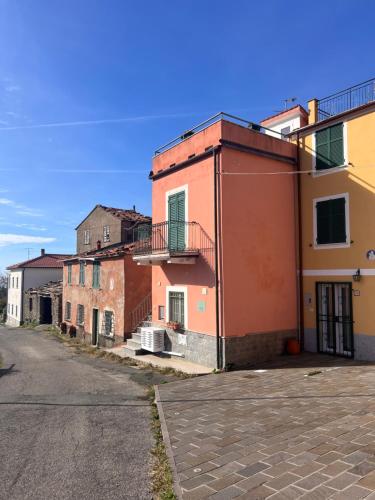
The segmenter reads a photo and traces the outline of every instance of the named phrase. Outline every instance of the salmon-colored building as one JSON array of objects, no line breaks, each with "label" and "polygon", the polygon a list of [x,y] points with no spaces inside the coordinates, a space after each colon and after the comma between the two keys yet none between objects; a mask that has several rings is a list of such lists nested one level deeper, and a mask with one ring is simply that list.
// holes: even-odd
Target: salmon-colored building
[{"label": "salmon-colored building", "polygon": [[285,350],[286,340],[297,336],[297,301],[295,185],[293,173],[296,163],[296,146],[283,139],[283,134],[267,134],[265,129],[256,124],[221,113],[156,151],[150,176],[152,183],[152,226],[138,229],[144,233],[132,259],[141,266],[152,266],[152,324],[166,329],[166,350],[182,355],[189,360],[209,366],[221,368],[230,365],[245,365],[269,359]]},{"label": "salmon-colored building", "polygon": [[148,310],[151,302],[151,272],[149,268],[142,268],[136,265],[132,258],[133,244],[118,243],[107,247],[76,255],[69,259],[64,261],[63,286],[63,320],[66,324],[68,332],[70,327],[74,325],[76,336],[84,341],[93,345],[112,347],[123,342],[134,328],[134,315],[139,307]]}]

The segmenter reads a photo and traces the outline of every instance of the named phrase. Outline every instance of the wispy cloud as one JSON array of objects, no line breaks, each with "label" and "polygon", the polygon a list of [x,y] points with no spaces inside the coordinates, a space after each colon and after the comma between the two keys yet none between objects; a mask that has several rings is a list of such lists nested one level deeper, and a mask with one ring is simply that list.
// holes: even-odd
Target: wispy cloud
[{"label": "wispy cloud", "polygon": [[32,231],[39,231],[43,232],[47,230],[47,228],[46,227],[33,224],[23,223],[14,223],[6,221],[4,218],[0,218],[0,226],[8,226],[14,228],[19,228],[26,229]]},{"label": "wispy cloud", "polygon": [[50,243],[56,241],[56,238],[52,237],[44,237],[25,235],[6,233],[0,233],[0,247],[19,244],[45,243]]},{"label": "wispy cloud", "polygon": [[6,198],[0,198],[0,205],[7,206],[12,208],[15,209],[17,214],[19,215],[35,217],[40,217],[44,215],[42,211],[39,209],[28,207],[22,204],[20,204],[10,199]]},{"label": "wispy cloud", "polygon": [[138,122],[165,119],[181,118],[202,115],[202,113],[191,113],[177,113],[167,114],[145,115],[139,116],[118,118],[94,120],[86,120],[63,122],[55,122],[39,124],[22,125],[14,126],[0,127],[0,131],[22,130],[27,129],[35,129],[48,128],[65,127],[88,126],[92,125],[115,124]]},{"label": "wispy cloud", "polygon": [[6,85],[4,89],[5,91],[10,93],[15,92],[17,92],[21,90],[21,87],[19,85],[9,84],[10,85]]}]

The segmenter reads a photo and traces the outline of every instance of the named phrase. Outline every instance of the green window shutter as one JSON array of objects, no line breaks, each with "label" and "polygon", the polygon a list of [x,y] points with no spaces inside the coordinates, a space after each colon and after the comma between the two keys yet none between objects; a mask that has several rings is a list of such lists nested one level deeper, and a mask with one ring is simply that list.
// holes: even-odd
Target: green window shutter
[{"label": "green window shutter", "polygon": [[316,203],[317,233],[317,244],[325,244],[346,243],[346,229],[345,198],[337,198],[337,199],[321,201]]},{"label": "green window shutter", "polygon": [[80,285],[84,285],[85,283],[85,266],[83,262],[80,263],[79,278],[79,283]]},{"label": "green window shutter", "polygon": [[100,262],[94,262],[93,265],[93,278],[92,287],[95,288],[100,288]]},{"label": "green window shutter", "polygon": [[71,284],[72,282],[72,265],[70,264],[68,264],[68,284]]},{"label": "green window shutter", "polygon": [[168,210],[169,232],[169,246],[170,250],[180,250],[180,251],[185,249],[185,193],[186,192],[182,191],[173,195],[169,196],[168,201]]},{"label": "green window shutter", "polygon": [[343,128],[343,124],[341,123],[319,131],[317,131],[315,135],[316,139],[316,170],[324,170],[343,165],[344,161]]}]

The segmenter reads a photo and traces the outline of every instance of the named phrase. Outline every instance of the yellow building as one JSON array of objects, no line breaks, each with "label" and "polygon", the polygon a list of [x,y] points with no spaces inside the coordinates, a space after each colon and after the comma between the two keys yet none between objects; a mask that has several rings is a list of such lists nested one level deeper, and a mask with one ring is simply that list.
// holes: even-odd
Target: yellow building
[{"label": "yellow building", "polygon": [[299,172],[298,176],[300,212],[300,252],[302,272],[300,302],[305,350],[323,352],[375,362],[375,80],[371,80],[323,99],[314,99],[309,102],[308,124],[293,133],[292,140],[299,142]]}]

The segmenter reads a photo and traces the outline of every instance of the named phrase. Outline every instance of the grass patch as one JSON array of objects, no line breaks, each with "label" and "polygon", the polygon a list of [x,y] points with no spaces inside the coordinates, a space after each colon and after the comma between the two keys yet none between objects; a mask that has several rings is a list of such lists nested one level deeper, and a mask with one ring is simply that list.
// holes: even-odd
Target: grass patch
[{"label": "grass patch", "polygon": [[323,372],[319,370],[315,370],[310,372],[306,375],[309,376],[314,376],[322,373]]},{"label": "grass patch", "polygon": [[166,451],[163,439],[159,415],[156,403],[155,402],[155,392],[153,387],[149,387],[148,396],[150,400],[151,408],[151,427],[155,443],[151,451],[153,457],[152,478],[153,497],[157,500],[176,500],[177,498],[173,489],[173,478]]},{"label": "grass patch", "polygon": [[152,370],[163,375],[172,376],[181,379],[185,379],[194,377],[199,375],[191,374],[187,374],[179,370],[176,370],[170,367],[161,367],[155,366],[149,363],[142,362],[129,357],[122,357],[112,352],[109,352],[101,348],[83,343],[80,339],[74,338],[70,338],[68,334],[61,334],[60,330],[56,327],[52,327],[45,331],[45,332],[52,335],[67,347],[74,348],[75,352],[98,358],[103,358],[123,365],[136,367],[143,370]]}]

